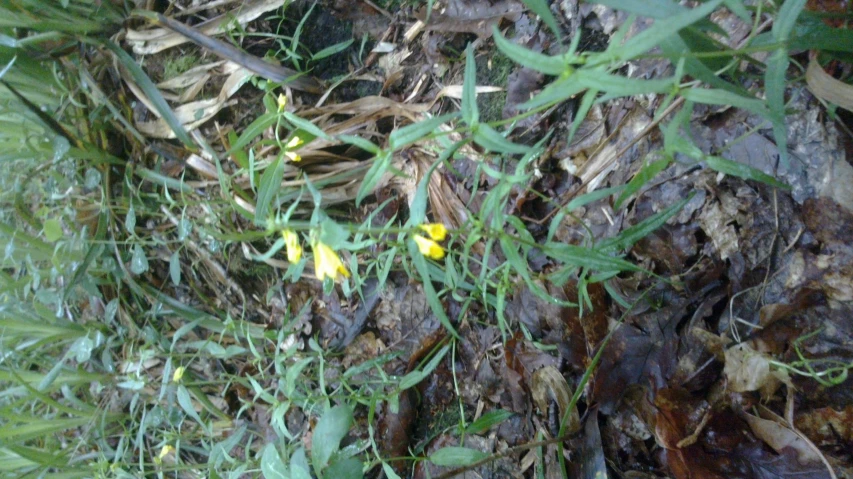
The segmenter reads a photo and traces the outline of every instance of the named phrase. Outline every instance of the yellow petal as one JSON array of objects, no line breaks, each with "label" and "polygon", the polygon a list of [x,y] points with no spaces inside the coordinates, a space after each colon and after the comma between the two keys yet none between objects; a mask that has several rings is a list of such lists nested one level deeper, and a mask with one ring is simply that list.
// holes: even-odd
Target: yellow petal
[{"label": "yellow petal", "polygon": [[316,277],[321,281],[324,281],[326,277],[337,280],[339,274],[349,278],[350,274],[342,262],[339,256],[327,245],[321,242],[317,242],[312,247],[314,252],[315,270]]},{"label": "yellow petal", "polygon": [[299,262],[302,256],[302,247],[300,244],[298,235],[293,230],[286,229],[282,231],[282,236],[285,242],[286,252],[288,262],[293,263]]},{"label": "yellow petal", "polygon": [[429,236],[429,237],[438,242],[444,241],[446,237],[447,233],[447,229],[443,224],[439,223],[420,224],[419,228],[426,232]]},{"label": "yellow petal", "polygon": [[282,93],[280,93],[277,99],[278,109],[279,112],[283,111],[286,106],[287,102],[287,97]]},{"label": "yellow petal", "polygon": [[185,367],[181,366],[177,368],[176,368],[173,374],[172,381],[176,383],[180,382],[185,372]]},{"label": "yellow petal", "polygon": [[302,160],[301,156],[293,152],[285,152],[285,156],[286,156],[293,162],[298,162]]},{"label": "yellow petal", "polygon": [[420,252],[426,256],[436,260],[442,259],[445,255],[445,251],[439,244],[432,240],[419,235],[414,235],[413,238],[417,245]]},{"label": "yellow petal", "polygon": [[303,144],[304,142],[300,137],[296,136],[293,136],[288,142],[286,146],[288,149],[292,149],[297,147]]}]

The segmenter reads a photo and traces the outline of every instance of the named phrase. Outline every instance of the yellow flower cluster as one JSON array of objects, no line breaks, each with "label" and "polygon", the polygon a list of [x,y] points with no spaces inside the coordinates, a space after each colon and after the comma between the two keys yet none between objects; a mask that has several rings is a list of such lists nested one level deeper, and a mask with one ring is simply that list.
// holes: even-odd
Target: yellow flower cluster
[{"label": "yellow flower cluster", "polygon": [[440,223],[431,223],[419,225],[419,229],[423,230],[429,237],[429,238],[416,233],[413,238],[420,252],[424,255],[435,260],[442,259],[445,255],[445,250],[438,243],[445,240],[447,233],[446,227]]}]

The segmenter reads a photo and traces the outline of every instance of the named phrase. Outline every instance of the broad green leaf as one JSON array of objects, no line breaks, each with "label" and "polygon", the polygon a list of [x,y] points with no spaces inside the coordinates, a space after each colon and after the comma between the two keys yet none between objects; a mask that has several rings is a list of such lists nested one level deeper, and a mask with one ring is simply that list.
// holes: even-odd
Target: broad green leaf
[{"label": "broad green leaf", "polygon": [[667,157],[650,163],[646,163],[636,175],[630,180],[625,189],[619,197],[614,205],[614,209],[619,209],[624,201],[640,190],[640,188],[662,171],[670,164],[671,159]]},{"label": "broad green leaf", "polygon": [[261,471],[265,479],[290,479],[290,475],[287,467],[283,462],[274,444],[270,443],[264,447],[264,450],[261,460]]},{"label": "broad green leaf", "polygon": [[349,430],[353,420],[352,410],[347,405],[340,405],[332,408],[325,412],[318,422],[313,432],[312,440],[311,459],[315,470],[318,474],[326,468],[333,453],[339,450],[341,440],[345,437]]},{"label": "broad green leaf", "polygon": [[684,198],[675,204],[657,213],[637,224],[622,231],[615,237],[605,240],[598,245],[597,249],[606,252],[627,250],[635,243],[666,223],[667,220],[679,212],[693,196],[692,193],[688,198]]},{"label": "broad green leaf", "polygon": [[429,460],[434,464],[438,466],[446,466],[457,467],[466,466],[477,462],[489,456],[488,454],[478,450],[463,447],[449,446],[438,450],[429,456]]},{"label": "broad green leaf", "polygon": [[530,152],[531,148],[527,146],[516,144],[508,140],[493,128],[486,124],[479,124],[474,132],[473,138],[476,143],[491,151],[508,154],[525,154]]},{"label": "broad green leaf", "polygon": [[476,66],[473,52],[473,48],[470,43],[466,50],[466,60],[463,84],[463,91],[461,105],[461,110],[463,119],[470,127],[479,124],[479,113],[476,101]]},{"label": "broad green leaf", "polygon": [[484,414],[477,420],[468,425],[464,431],[468,434],[480,434],[501,423],[507,419],[515,415],[513,412],[500,409],[495,409]]},{"label": "broad green leaf", "polygon": [[258,225],[265,225],[270,211],[270,206],[275,196],[280,190],[285,168],[285,164],[281,154],[266,169],[261,178],[259,186],[255,209],[255,223]]},{"label": "broad green leaf", "polygon": [[548,75],[559,75],[566,71],[568,67],[565,60],[560,56],[550,56],[527,49],[503,37],[496,25],[493,25],[493,38],[498,49],[513,61],[523,66]]},{"label": "broad green leaf", "polygon": [[389,135],[388,142],[388,148],[391,150],[396,150],[413,143],[436,131],[439,126],[458,116],[458,113],[447,114],[417,122],[395,130]]},{"label": "broad green leaf", "polygon": [[363,479],[362,465],[361,461],[354,457],[350,457],[331,463],[323,474],[323,479]]},{"label": "broad green leaf", "polygon": [[737,177],[748,180],[752,180],[764,183],[768,185],[787,190],[791,190],[791,186],[781,182],[757,169],[741,163],[714,156],[709,156],[705,158],[706,164],[714,170],[728,175]]}]

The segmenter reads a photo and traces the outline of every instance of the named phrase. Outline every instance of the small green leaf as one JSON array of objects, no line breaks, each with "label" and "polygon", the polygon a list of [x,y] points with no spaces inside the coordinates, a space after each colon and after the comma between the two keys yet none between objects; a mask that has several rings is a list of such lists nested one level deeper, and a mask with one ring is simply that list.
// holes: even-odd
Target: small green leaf
[{"label": "small green leaf", "polygon": [[534,13],[540,17],[542,21],[550,28],[559,41],[563,38],[558,24],[549,7],[549,3],[544,0],[523,0],[523,3]]},{"label": "small green leaf", "polygon": [[786,85],[786,73],[789,63],[787,50],[779,48],[766,60],[765,83],[766,99],[770,113],[769,117],[773,127],[774,136],[782,165],[786,167],[789,163],[787,147],[787,135],[784,92]]},{"label": "small green leaf", "polygon": [[480,434],[501,423],[507,419],[515,415],[513,412],[500,409],[495,409],[484,414],[477,420],[468,425],[464,431],[468,434]]},{"label": "small green leaf", "polygon": [[178,387],[176,396],[179,404],[185,413],[203,427],[205,426],[197,412],[195,410],[188,389],[183,385],[179,385]]},{"label": "small green leaf", "polygon": [[429,460],[434,464],[438,466],[447,466],[456,467],[467,466],[477,462],[489,456],[489,455],[481,451],[463,447],[449,446],[438,450],[429,456]]},{"label": "small green leaf", "polygon": [[347,434],[353,421],[353,417],[351,409],[345,405],[340,405],[332,408],[325,412],[318,422],[313,432],[313,436],[311,454],[312,463],[316,472],[320,472],[326,468],[333,453],[339,450],[340,442]]},{"label": "small green leaf", "polygon": [[714,156],[705,157],[706,164],[714,170],[728,175],[750,180],[761,182],[771,186],[787,190],[791,190],[791,186],[781,182],[757,169],[741,163]]},{"label": "small green leaf", "polygon": [[439,298],[433,286],[426,259],[420,252],[414,240],[409,239],[407,243],[409,255],[422,282],[422,286],[428,303],[433,313],[444,327],[454,338],[458,338],[459,336],[449,319]]},{"label": "small green leaf", "polygon": [[379,182],[391,165],[393,155],[393,151],[386,151],[375,157],[372,165],[365,175],[360,186],[356,196],[356,205],[360,205],[364,198],[371,194],[374,188]]},{"label": "small green leaf", "polygon": [[401,391],[411,388],[419,383],[432,373],[449,350],[449,346],[444,346],[436,355],[432,357],[428,363],[421,369],[412,371],[401,378],[399,385]]},{"label": "small green leaf", "polygon": [[694,195],[692,194],[673,205],[657,213],[637,224],[624,230],[618,236],[605,240],[596,247],[600,251],[606,252],[626,250],[639,240],[647,236],[652,232],[664,224],[670,218],[679,212]]},{"label": "small green leaf", "polygon": [[770,118],[770,113],[763,101],[757,99],[753,97],[745,97],[726,90],[716,89],[690,88],[683,91],[682,94],[686,99],[694,102],[701,103],[727,106],[731,106],[749,111],[765,118]]},{"label": "small green leaf", "polygon": [[324,479],[363,479],[362,464],[357,458],[350,457],[341,460],[335,461],[331,464],[329,466],[323,474]]},{"label": "small green leaf", "polygon": [[44,235],[48,242],[55,242],[62,238],[63,234],[62,227],[60,221],[54,218],[50,218],[44,222]]},{"label": "small green leaf", "polygon": [[315,61],[331,56],[344,50],[350,46],[354,41],[354,39],[349,39],[349,40],[327,47],[312,55],[312,59]]},{"label": "small green leaf", "polygon": [[148,271],[149,265],[148,260],[145,253],[143,249],[139,244],[135,244],[133,248],[131,257],[130,268],[131,272],[137,275],[142,274]]},{"label": "small green leaf", "polygon": [[178,251],[174,251],[170,258],[169,265],[170,278],[172,282],[176,286],[180,284],[181,278],[181,268],[180,259]]},{"label": "small green leaf", "polygon": [[136,219],[135,209],[132,202],[131,202],[127,213],[125,219],[125,227],[128,232],[132,235],[135,233]]},{"label": "small green leaf", "polygon": [[229,153],[234,151],[241,150],[254,140],[256,138],[260,136],[270,127],[278,122],[278,116],[277,112],[271,112],[260,116],[246,127],[236,142],[232,144]]}]

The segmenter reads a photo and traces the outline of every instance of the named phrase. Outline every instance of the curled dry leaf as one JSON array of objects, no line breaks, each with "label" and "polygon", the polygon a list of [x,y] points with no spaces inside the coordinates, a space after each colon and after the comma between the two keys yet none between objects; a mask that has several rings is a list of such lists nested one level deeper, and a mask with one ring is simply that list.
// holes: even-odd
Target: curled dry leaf
[{"label": "curled dry leaf", "polygon": [[809,65],[806,72],[806,79],[809,89],[814,95],[822,100],[836,105],[849,111],[853,111],[853,86],[849,85],[834,78],[823,69],[818,62],[814,53],[812,53],[810,59]]}]

